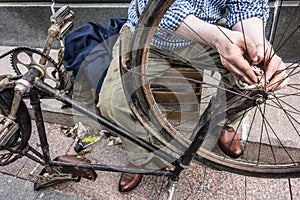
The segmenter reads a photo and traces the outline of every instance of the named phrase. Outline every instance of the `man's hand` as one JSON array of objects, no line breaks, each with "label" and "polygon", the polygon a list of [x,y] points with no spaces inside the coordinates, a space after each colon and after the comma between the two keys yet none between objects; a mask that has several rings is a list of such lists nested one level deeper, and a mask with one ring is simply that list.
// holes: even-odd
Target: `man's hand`
[{"label": "man's hand", "polygon": [[278,55],[274,54],[272,47],[266,39],[264,31],[265,24],[262,20],[256,17],[253,17],[243,20],[243,22],[239,22],[232,27],[232,30],[240,32],[250,37],[253,44],[255,44],[256,49],[257,53],[257,60],[252,60],[254,65],[258,66],[265,71],[265,75],[263,78],[262,82],[266,84],[268,90],[266,91],[277,90],[286,86],[288,82],[287,74],[286,70],[286,65],[282,61],[282,60]]},{"label": "man's hand", "polygon": [[[267,86],[267,91],[272,91],[280,89],[284,87],[288,84],[288,80],[286,70],[286,66],[283,62],[281,58],[272,50],[272,46],[265,40],[265,45],[260,44],[256,46],[249,37],[245,36],[240,32],[228,30],[222,30],[228,38],[224,39],[224,37],[220,36],[216,47],[221,56],[221,61],[225,68],[226,68],[237,76],[241,78],[249,84],[258,83],[256,82],[260,81]],[[259,81],[249,64],[254,65],[259,67],[265,71],[265,75]],[[245,53],[249,57],[247,61],[244,57]]]},{"label": "man's hand", "polygon": [[[220,54],[222,63],[227,69],[243,79],[249,84],[257,83],[258,79],[250,66],[249,62],[244,58],[245,52],[248,52],[248,56],[250,57],[251,61],[257,61],[257,51],[255,46],[253,42],[248,37],[244,37],[242,33],[238,31],[233,31],[223,27],[219,27],[213,24],[209,24],[198,18],[193,15],[188,15],[179,26],[174,33],[178,36],[209,46],[217,50]],[[244,38],[246,38],[246,43],[244,39]]]},{"label": "man's hand", "polygon": [[[260,81],[249,64],[258,65],[263,62],[266,63],[266,71],[263,82],[267,84],[267,90],[270,91],[279,89],[287,85],[287,82],[285,66],[280,57],[273,55],[271,45],[268,44],[264,37],[263,20],[254,17],[244,20],[243,21],[243,25],[239,22],[232,27],[232,30],[207,23],[191,14],[186,17],[174,33],[178,36],[207,45],[215,49],[220,53],[221,61],[225,68],[244,80],[247,83],[251,85]],[[262,44],[267,44],[264,48]],[[246,54],[248,58],[244,58]]]},{"label": "man's hand", "polygon": [[[253,43],[249,37],[245,36],[241,33],[236,31],[232,31],[227,29],[223,29],[223,34],[218,39],[215,45],[216,50],[219,52],[223,66],[234,74],[242,79],[249,84],[253,84],[258,82],[258,79],[251,67],[249,62],[253,63],[258,61],[257,50],[256,46]],[[243,56],[247,54],[249,58],[247,59]]]},{"label": "man's hand", "polygon": [[258,65],[262,68],[266,68],[264,77],[263,77],[262,81],[267,87],[267,91],[272,91],[280,89],[286,86],[288,83],[289,78],[287,77],[287,73],[286,69],[287,67],[283,62],[281,58],[276,54],[274,52],[271,45],[266,41],[265,45],[256,45],[257,50],[257,54],[258,60],[252,64],[257,65]]}]

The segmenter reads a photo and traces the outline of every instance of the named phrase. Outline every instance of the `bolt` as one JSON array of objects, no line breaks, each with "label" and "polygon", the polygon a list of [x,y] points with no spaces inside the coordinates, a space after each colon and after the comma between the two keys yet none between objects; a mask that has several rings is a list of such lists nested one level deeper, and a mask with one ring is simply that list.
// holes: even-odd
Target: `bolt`
[{"label": "bolt", "polygon": [[261,97],[256,99],[256,104],[259,105],[265,102],[265,100]]}]

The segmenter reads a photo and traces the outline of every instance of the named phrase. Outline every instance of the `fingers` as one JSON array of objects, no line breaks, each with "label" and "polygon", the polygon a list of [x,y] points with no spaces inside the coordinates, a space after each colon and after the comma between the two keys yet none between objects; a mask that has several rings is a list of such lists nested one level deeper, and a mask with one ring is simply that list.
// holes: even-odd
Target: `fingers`
[{"label": "fingers", "polygon": [[[250,85],[254,84],[259,82],[258,78],[250,65],[251,64],[255,65],[261,68],[265,73],[262,82],[265,84],[269,83],[267,90],[276,90],[286,86],[288,81],[286,77],[286,73],[284,72],[286,67],[281,58],[273,53],[272,46],[266,41],[262,44],[255,45],[250,38],[240,33],[231,32],[232,43],[221,43],[218,49],[221,55],[221,59],[223,66]],[[248,58],[244,58],[244,54],[246,54]]]},{"label": "fingers", "polygon": [[271,45],[270,45],[267,40],[264,45],[261,44],[256,46],[257,50],[257,54],[258,58],[257,62],[252,63],[258,66],[265,71],[265,74],[262,80],[263,84],[267,85],[267,91],[273,91],[278,90],[288,85],[289,80],[287,76],[288,76],[286,70],[286,66],[280,57],[274,53]]},{"label": "fingers", "polygon": [[[225,68],[232,72],[237,76],[243,79],[246,83],[250,84],[250,85],[258,82],[258,79],[254,72],[249,63],[249,59],[251,63],[253,59],[254,60],[257,60],[257,52],[256,47],[251,40],[247,36],[243,37],[243,35],[239,33],[233,36],[234,40],[233,45],[232,43],[228,43],[223,46],[221,53],[221,61]],[[248,60],[245,59],[244,55],[247,50],[247,52]]]},{"label": "fingers", "polygon": [[[284,87],[288,84],[288,79],[286,71],[286,66],[283,62],[281,58],[274,53],[272,47],[268,41],[264,40],[262,44],[255,45],[250,38],[240,33],[230,32],[232,40],[233,41],[229,44],[225,42],[219,44],[218,50],[221,55],[221,60],[224,67],[242,79],[250,85],[259,82],[258,78],[250,65],[255,65],[261,68],[265,73],[261,82],[267,86],[267,91],[272,91],[280,89]],[[245,53],[247,58],[244,58]]]},{"label": "fingers", "polygon": [[263,60],[267,60],[266,59],[267,52],[265,55],[265,53],[266,50],[262,44],[260,44],[256,46],[257,52],[257,60],[252,63],[255,65],[259,65]]},{"label": "fingers", "polygon": [[[269,74],[268,76],[267,72],[265,78],[267,80],[267,91],[273,91],[278,90],[283,88],[288,85],[289,80],[288,75],[286,70],[286,66],[282,61],[279,63],[275,63],[279,65],[272,65],[276,62],[272,62],[272,60],[268,66],[267,71]],[[269,80],[267,77],[271,75],[272,75]],[[277,69],[273,74],[273,72],[276,67]],[[271,82],[268,83],[268,80],[269,81]],[[280,58],[279,60],[281,60]]]},{"label": "fingers", "polygon": [[[286,70],[286,66],[283,62],[281,58],[275,54],[274,54],[270,61],[269,62],[265,72],[265,75],[262,81],[267,83],[267,91],[271,91],[280,89],[286,86],[288,82]],[[265,56],[265,60],[267,58],[270,56]]]},{"label": "fingers", "polygon": [[250,84],[250,85],[258,82],[258,79],[247,60],[246,60],[241,56],[236,56],[231,58],[225,59],[221,59],[224,66],[226,68],[237,76],[243,79],[246,83]]},{"label": "fingers", "polygon": [[251,61],[251,62],[256,63],[254,62],[258,62],[259,56],[258,58],[258,53],[257,48],[249,37],[245,36],[244,37],[244,41],[243,39],[242,44],[239,44],[245,51],[249,57]]},{"label": "fingers", "polygon": [[273,78],[272,77],[276,75],[275,73],[280,69],[285,69],[281,66],[285,66],[284,63],[283,63],[281,58],[276,55],[274,55],[271,60],[270,60],[265,73],[266,79],[268,81],[269,81]]}]

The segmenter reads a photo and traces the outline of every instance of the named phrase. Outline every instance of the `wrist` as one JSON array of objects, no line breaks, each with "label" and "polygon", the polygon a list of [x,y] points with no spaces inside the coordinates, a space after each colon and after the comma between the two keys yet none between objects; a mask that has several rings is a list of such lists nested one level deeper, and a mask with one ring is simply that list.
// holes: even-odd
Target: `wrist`
[{"label": "wrist", "polygon": [[216,49],[219,53],[219,51],[224,44],[229,43],[227,42],[231,43],[231,40],[229,38],[230,32],[228,32],[232,30],[226,29],[223,27],[219,27],[215,26],[217,30],[213,30],[215,31],[212,33],[216,33],[214,34],[212,34],[212,38],[214,38],[211,45],[212,45],[212,47]]},{"label": "wrist", "polygon": [[197,18],[193,15],[188,15],[179,26],[174,33],[178,36],[182,37],[183,38],[191,40],[201,44],[209,46],[213,48],[215,48],[219,38],[221,32],[220,31],[216,25],[213,25],[206,22],[198,18]]},{"label": "wrist", "polygon": [[222,44],[222,43],[226,42],[226,36],[222,33],[223,31],[223,27],[220,27],[216,25],[212,24],[210,24],[206,23],[203,27],[202,32],[203,30],[202,34],[205,38],[205,43],[202,44],[212,47],[214,49],[218,50]]}]

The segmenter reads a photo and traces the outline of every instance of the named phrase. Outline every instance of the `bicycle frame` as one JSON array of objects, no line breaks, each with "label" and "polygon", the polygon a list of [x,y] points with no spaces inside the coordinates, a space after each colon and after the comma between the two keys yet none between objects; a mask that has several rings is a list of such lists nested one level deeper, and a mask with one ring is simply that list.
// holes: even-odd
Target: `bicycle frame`
[{"label": "bicycle frame", "polygon": [[[74,167],[84,169],[98,170],[116,172],[139,173],[151,175],[155,175],[173,177],[174,182],[179,176],[179,171],[182,171],[180,163],[175,157],[159,149],[153,145],[137,137],[133,134],[118,126],[103,117],[96,114],[88,110],[71,99],[60,91],[43,82],[43,69],[35,66],[23,75],[13,76],[0,76],[3,78],[7,78],[8,81],[1,82],[0,87],[0,92],[9,88],[14,88],[14,98],[9,116],[9,121],[16,119],[16,115],[23,95],[29,96],[33,111],[41,147],[42,153],[29,146],[26,150],[19,151],[2,145],[0,147],[20,156],[20,157],[25,156],[34,161],[43,165],[50,174],[53,173],[52,167]],[[174,165],[176,169],[181,169],[172,171],[168,170],[160,170],[134,169],[126,167],[101,165],[102,164],[95,164],[75,163],[56,161],[51,159],[43,118],[39,94],[40,90],[48,94],[52,97],[58,100],[69,104],[76,110],[96,121],[117,133],[117,134],[126,138],[149,151],[152,152],[164,160]],[[47,38],[42,52],[45,55],[49,55],[54,39],[61,40],[64,36],[73,26],[72,19],[73,21],[74,14],[66,5],[50,17],[52,24],[49,29]],[[45,58],[41,58],[39,62],[42,65],[46,63]],[[9,123],[4,125],[0,131],[2,131],[8,127]],[[3,58],[9,54],[9,52],[1,56]],[[30,154],[30,150],[34,155]]]},{"label": "bicycle frame", "polygon": [[[35,67],[22,76],[10,77],[10,81],[6,82],[0,84],[0,92],[7,88],[14,88],[15,92],[10,115],[8,118],[12,120],[16,118],[16,113],[22,99],[22,95],[29,94],[30,100],[33,110],[37,127],[39,138],[41,144],[42,154],[30,147],[25,151],[17,151],[5,146],[0,146],[0,148],[3,148],[21,156],[25,156],[45,166],[46,170],[51,174],[53,166],[62,167],[68,167],[115,172],[138,173],[152,175],[165,176],[169,177],[173,188],[178,181],[182,171],[188,167],[197,151],[200,147],[205,137],[210,122],[203,121],[199,122],[199,129],[195,131],[196,136],[191,144],[179,159],[136,136],[132,133],[116,125],[102,116],[96,114],[83,107],[77,102],[71,99],[62,92],[43,82],[43,74],[42,69]],[[44,123],[40,102],[39,91],[47,93],[51,97],[63,102],[69,104],[76,110],[115,132],[120,136],[124,137],[159,157],[174,166],[174,170],[160,169],[162,170],[135,169],[126,167],[114,166],[110,166],[99,164],[92,164],[63,162],[51,159]],[[64,35],[72,26],[73,13],[66,7],[64,7],[51,17],[52,25],[49,32],[43,52],[46,56],[49,54],[53,40],[56,38],[60,40]],[[215,114],[209,118],[214,119],[214,124],[221,120],[219,116],[223,115],[224,113],[228,115],[245,110],[264,100],[264,92],[257,92],[253,93],[253,99],[246,99],[237,106]],[[43,65],[46,61],[42,58],[39,63]],[[34,155],[28,154],[30,150]]]}]

